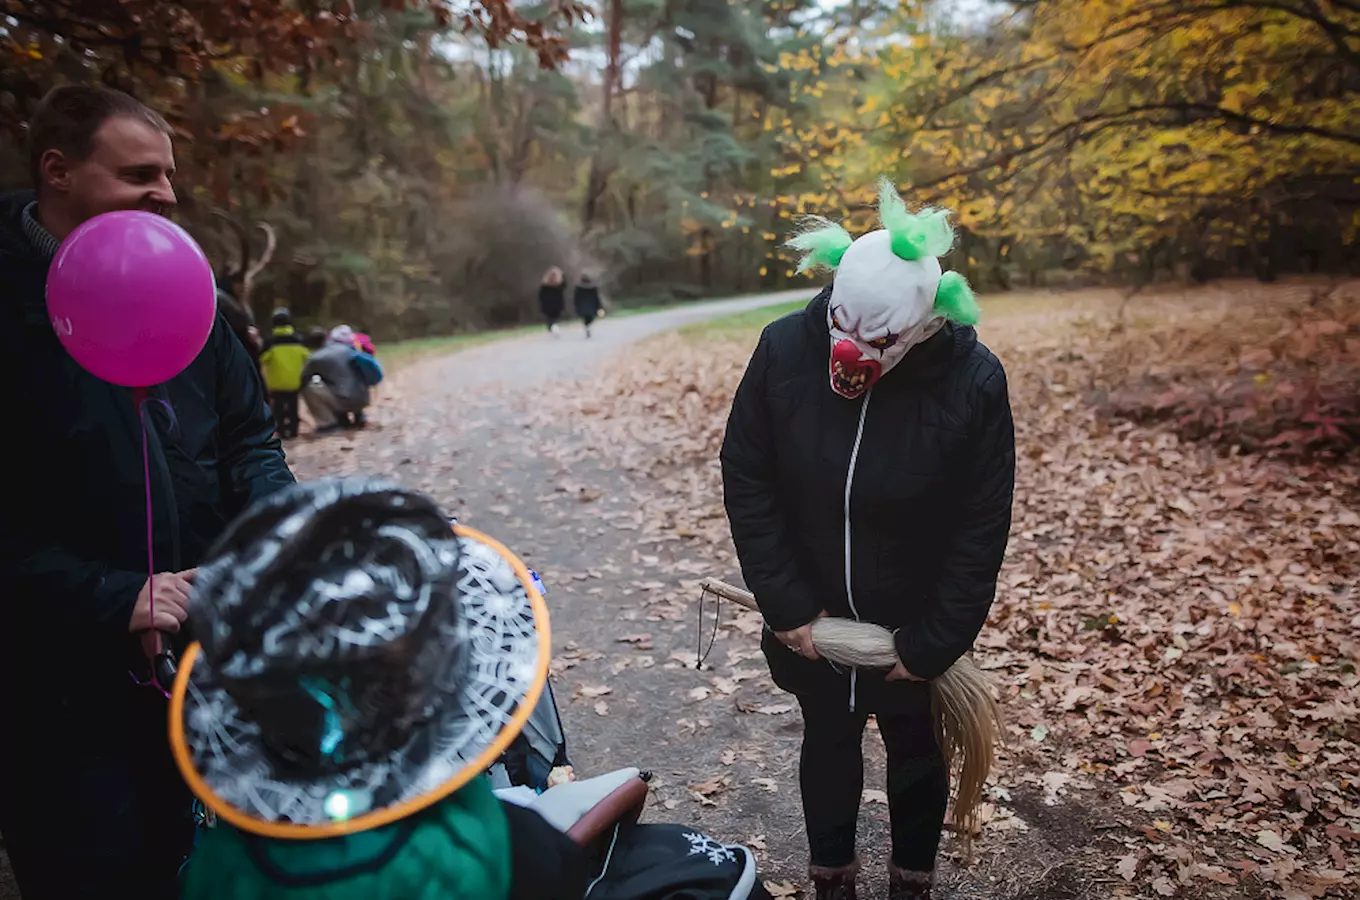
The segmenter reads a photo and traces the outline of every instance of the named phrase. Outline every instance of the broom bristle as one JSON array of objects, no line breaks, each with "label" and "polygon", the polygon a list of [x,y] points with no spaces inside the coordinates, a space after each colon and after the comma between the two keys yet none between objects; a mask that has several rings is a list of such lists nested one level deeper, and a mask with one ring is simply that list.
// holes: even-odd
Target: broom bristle
[{"label": "broom bristle", "polygon": [[812,640],[820,654],[839,664],[865,668],[891,668],[897,664],[897,656],[893,634],[881,626],[842,618],[822,617],[812,623]]},{"label": "broom bristle", "polygon": [[979,810],[984,788],[994,763],[995,746],[1003,734],[1000,708],[993,694],[989,677],[978,668],[969,656],[964,656],[932,683],[932,708],[938,730],[937,735],[947,766],[951,772],[957,770],[953,801],[953,820],[960,836],[963,854],[966,859],[971,859],[973,839],[980,829]]}]

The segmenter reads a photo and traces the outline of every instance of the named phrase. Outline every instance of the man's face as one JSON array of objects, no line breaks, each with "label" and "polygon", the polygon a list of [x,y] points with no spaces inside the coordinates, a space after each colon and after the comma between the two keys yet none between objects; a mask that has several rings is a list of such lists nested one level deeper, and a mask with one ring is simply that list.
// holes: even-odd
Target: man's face
[{"label": "man's face", "polygon": [[[56,175],[55,183],[48,181],[66,197],[75,218],[79,223],[106,212],[125,210],[141,210],[163,215],[177,203],[171,183],[175,168],[170,137],[148,123],[132,117],[116,116],[103,123],[94,135],[93,150],[87,159],[74,163],[58,159],[53,166],[44,165],[44,174]],[[59,156],[60,151],[48,151]]]}]

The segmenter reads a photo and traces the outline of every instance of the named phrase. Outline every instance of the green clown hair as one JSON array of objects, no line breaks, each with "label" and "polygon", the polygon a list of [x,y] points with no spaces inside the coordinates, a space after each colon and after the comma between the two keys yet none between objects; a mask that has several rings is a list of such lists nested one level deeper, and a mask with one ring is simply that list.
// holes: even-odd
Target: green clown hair
[{"label": "green clown hair", "polygon": [[804,219],[800,233],[789,239],[786,246],[804,253],[797,270],[800,274],[816,267],[823,267],[833,270],[839,266],[842,258],[852,242],[850,234],[839,224],[818,216],[809,216]]},{"label": "green clown hair", "polygon": [[965,325],[976,325],[980,318],[980,310],[972,290],[964,276],[954,271],[946,271],[942,276],[937,289],[933,311],[938,315],[950,321]]},{"label": "green clown hair", "polygon": [[942,257],[951,250],[954,242],[954,229],[948,224],[948,210],[925,209],[917,213],[910,213],[891,179],[885,177],[880,181],[879,214],[881,223],[889,233],[892,252],[901,259],[914,261],[930,257]]}]

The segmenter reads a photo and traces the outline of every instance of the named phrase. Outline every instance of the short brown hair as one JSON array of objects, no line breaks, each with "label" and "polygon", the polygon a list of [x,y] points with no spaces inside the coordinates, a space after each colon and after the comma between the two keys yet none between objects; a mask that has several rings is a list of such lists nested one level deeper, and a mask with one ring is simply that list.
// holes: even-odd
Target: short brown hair
[{"label": "short brown hair", "polygon": [[93,151],[93,136],[108,119],[121,116],[137,119],[168,135],[173,132],[163,117],[126,93],[102,86],[67,85],[54,88],[47,93],[35,110],[29,122],[28,145],[30,172],[35,188],[41,189],[40,165],[43,154],[55,148],[75,162],[85,161]]}]

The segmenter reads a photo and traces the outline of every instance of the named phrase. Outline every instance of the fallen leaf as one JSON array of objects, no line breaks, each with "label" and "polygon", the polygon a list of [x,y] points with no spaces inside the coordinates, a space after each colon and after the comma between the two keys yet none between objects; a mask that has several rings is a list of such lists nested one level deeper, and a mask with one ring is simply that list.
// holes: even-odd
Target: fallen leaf
[{"label": "fallen leaf", "polygon": [[1048,730],[1047,726],[1041,724],[1034,726],[1031,730],[1030,735],[1033,741],[1040,743],[1044,741],[1048,734]]},{"label": "fallen leaf", "polygon": [[1175,885],[1167,876],[1162,876],[1153,880],[1151,887],[1158,895],[1165,897],[1175,896],[1177,890]]},{"label": "fallen leaf", "polygon": [[886,805],[889,801],[885,791],[876,789],[864,789],[862,795],[862,801],[865,803],[874,803]]},{"label": "fallen leaf", "polygon": [[765,889],[775,900],[782,900],[782,898],[791,898],[796,897],[801,893],[801,888],[789,881],[776,882],[767,880],[762,882]]},{"label": "fallen leaf", "polygon": [[790,704],[774,704],[757,707],[754,711],[760,714],[771,715],[780,715],[788,713],[792,711],[794,707]]},{"label": "fallen leaf", "polygon": [[1279,834],[1273,831],[1267,830],[1260,830],[1255,834],[1255,839],[1258,844],[1276,853],[1285,853],[1287,848],[1283,840]]},{"label": "fallen leaf", "polygon": [[729,776],[724,775],[712,778],[701,783],[689,786],[690,790],[706,797],[712,795],[720,793],[726,790],[731,781]]},{"label": "fallen leaf", "polygon": [[1191,869],[1191,876],[1199,878],[1203,878],[1223,885],[1237,885],[1237,880],[1222,867],[1197,862]]},{"label": "fallen leaf", "polygon": [[729,695],[736,692],[738,686],[736,682],[729,678],[717,677],[711,681],[714,688],[719,692],[725,695]]},{"label": "fallen leaf", "polygon": [[771,793],[778,793],[778,787],[774,779],[768,778],[753,778],[751,783]]},{"label": "fallen leaf", "polygon": [[609,709],[608,703],[602,700],[596,702],[594,706],[594,712],[600,716],[607,716]]},{"label": "fallen leaf", "polygon": [[1140,863],[1142,857],[1138,854],[1129,854],[1119,858],[1116,864],[1116,872],[1126,881],[1133,881],[1137,873]]},{"label": "fallen leaf", "polygon": [[598,686],[580,685],[575,689],[578,695],[587,699],[592,699],[612,693],[612,687],[602,685]]},{"label": "fallen leaf", "polygon": [[707,687],[700,686],[694,688],[687,692],[687,699],[691,701],[701,701],[706,699],[711,695],[711,690]]}]

